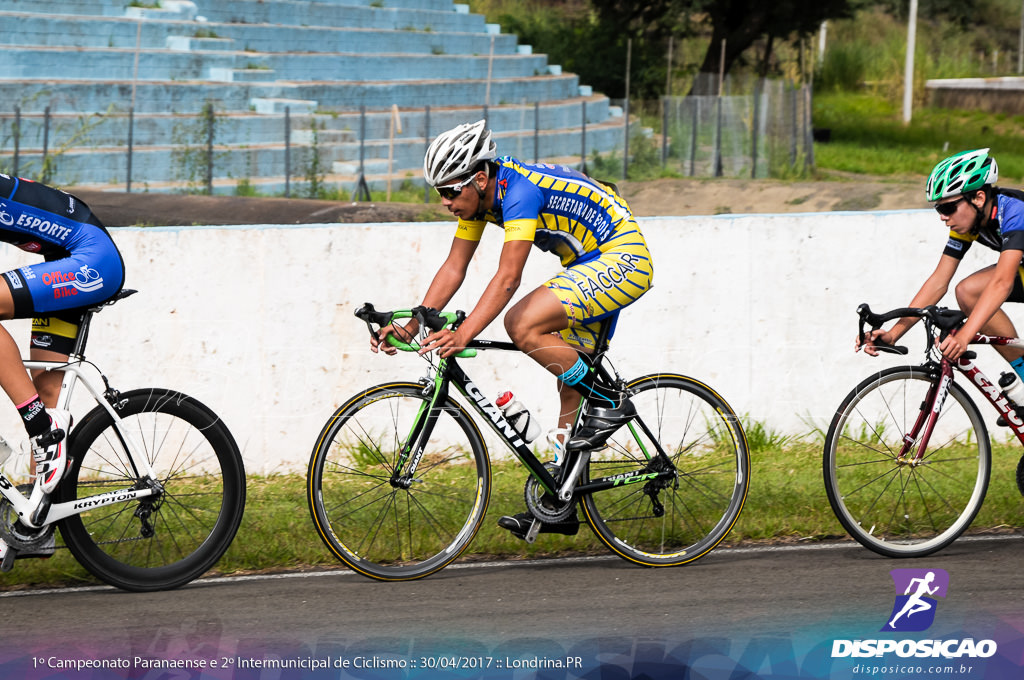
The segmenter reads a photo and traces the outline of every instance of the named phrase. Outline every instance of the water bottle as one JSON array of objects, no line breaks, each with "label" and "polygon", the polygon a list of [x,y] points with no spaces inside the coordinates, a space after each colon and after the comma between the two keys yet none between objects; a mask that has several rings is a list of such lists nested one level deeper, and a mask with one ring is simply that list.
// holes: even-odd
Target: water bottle
[{"label": "water bottle", "polygon": [[1024,382],[1019,377],[1016,372],[1003,372],[998,382],[1003,393],[1011,402],[1014,406],[1024,406]]},{"label": "water bottle", "polygon": [[12,453],[13,449],[1,435],[0,437],[0,465],[3,465]]},{"label": "water bottle", "polygon": [[506,419],[528,444],[540,435],[540,426],[522,403],[518,401],[510,390],[500,393],[495,403],[503,413]]}]

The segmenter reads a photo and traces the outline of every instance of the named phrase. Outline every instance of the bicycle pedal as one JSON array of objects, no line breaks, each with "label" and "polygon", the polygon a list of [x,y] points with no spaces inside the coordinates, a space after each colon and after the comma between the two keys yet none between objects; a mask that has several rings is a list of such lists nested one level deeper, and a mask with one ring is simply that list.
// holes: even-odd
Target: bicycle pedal
[{"label": "bicycle pedal", "polygon": [[525,542],[532,545],[536,540],[541,528],[542,524],[540,520],[535,518],[531,524],[530,528],[524,537]]}]

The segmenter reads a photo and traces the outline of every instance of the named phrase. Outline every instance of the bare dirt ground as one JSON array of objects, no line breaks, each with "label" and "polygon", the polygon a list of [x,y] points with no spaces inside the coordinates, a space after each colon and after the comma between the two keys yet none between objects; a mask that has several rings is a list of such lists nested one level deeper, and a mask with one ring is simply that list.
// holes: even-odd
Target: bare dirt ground
[{"label": "bare dirt ground", "polygon": [[[848,211],[926,208],[922,179],[896,181],[857,178],[822,181],[794,181],[715,179],[663,179],[646,182],[622,182],[619,189],[637,216],[678,216],[695,215]],[[73,188],[67,189],[88,204],[107,226],[137,226],[340,223],[427,221],[452,219],[439,204],[397,203],[361,203],[300,199],[181,195],[177,194],[100,192]]]}]

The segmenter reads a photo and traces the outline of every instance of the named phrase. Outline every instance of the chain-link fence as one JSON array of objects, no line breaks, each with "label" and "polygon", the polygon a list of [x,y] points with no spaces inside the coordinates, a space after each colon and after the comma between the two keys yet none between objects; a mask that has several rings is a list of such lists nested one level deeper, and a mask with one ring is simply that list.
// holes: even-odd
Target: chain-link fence
[{"label": "chain-link fence", "polygon": [[757,178],[802,175],[814,169],[813,132],[811,120],[811,89],[809,85],[798,86],[788,82],[763,80],[756,83],[752,93],[739,95],[672,97],[664,98],[661,103],[661,165],[684,176],[701,177],[742,177]]}]

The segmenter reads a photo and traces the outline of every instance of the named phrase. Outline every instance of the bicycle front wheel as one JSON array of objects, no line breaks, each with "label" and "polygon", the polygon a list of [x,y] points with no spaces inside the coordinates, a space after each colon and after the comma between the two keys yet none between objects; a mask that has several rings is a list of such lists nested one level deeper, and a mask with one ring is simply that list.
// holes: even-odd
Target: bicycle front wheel
[{"label": "bicycle front wheel", "polygon": [[737,417],[725,400],[704,384],[686,376],[659,374],[636,379],[627,386],[644,431],[635,421],[617,431],[602,449],[592,453],[582,483],[645,469],[660,447],[676,471],[673,479],[641,481],[594,492],[584,497],[582,503],[588,521],[601,541],[620,557],[647,566],[670,566],[688,563],[708,553],[724,539],[740,515],[749,487],[749,456],[746,439]]},{"label": "bicycle front wheel", "polygon": [[[928,391],[940,378],[934,373],[918,367],[898,367],[882,371],[861,382],[842,402],[828,430],[823,457],[824,482],[832,509],[847,532],[862,545],[887,557],[910,557],[928,555],[949,545],[968,528],[982,505],[989,479],[991,451],[986,427],[976,405],[958,384],[951,383],[926,451],[917,458],[923,421],[928,415]],[[913,442],[905,455],[900,455],[908,442]]]},{"label": "bicycle front wheel", "polygon": [[[196,400],[173,390],[141,389],[121,394],[115,410],[121,419],[119,428],[103,407],[94,408],[70,434],[69,447],[72,465],[57,491],[59,502],[69,502],[99,493],[143,487],[158,489],[155,495],[135,501],[105,506],[66,518],[57,524],[68,549],[88,571],[108,584],[130,591],[150,591],[174,588],[194,580],[213,566],[227,550],[240,525],[245,505],[245,473],[241,456],[232,434],[216,414]],[[142,461],[131,457],[126,441],[145,459],[156,476],[149,479]]]},{"label": "bicycle front wheel", "polygon": [[[438,571],[460,555],[476,535],[488,506],[490,490],[490,468],[484,443],[471,417],[457,402],[449,398],[437,408],[437,419],[422,451],[411,450],[426,419],[430,400],[421,384],[391,383],[373,387],[351,398],[331,416],[316,442],[308,468],[307,491],[312,518],[318,534],[333,554],[356,572],[382,581],[414,580]],[[415,471],[410,475],[409,466],[418,458]]]}]

